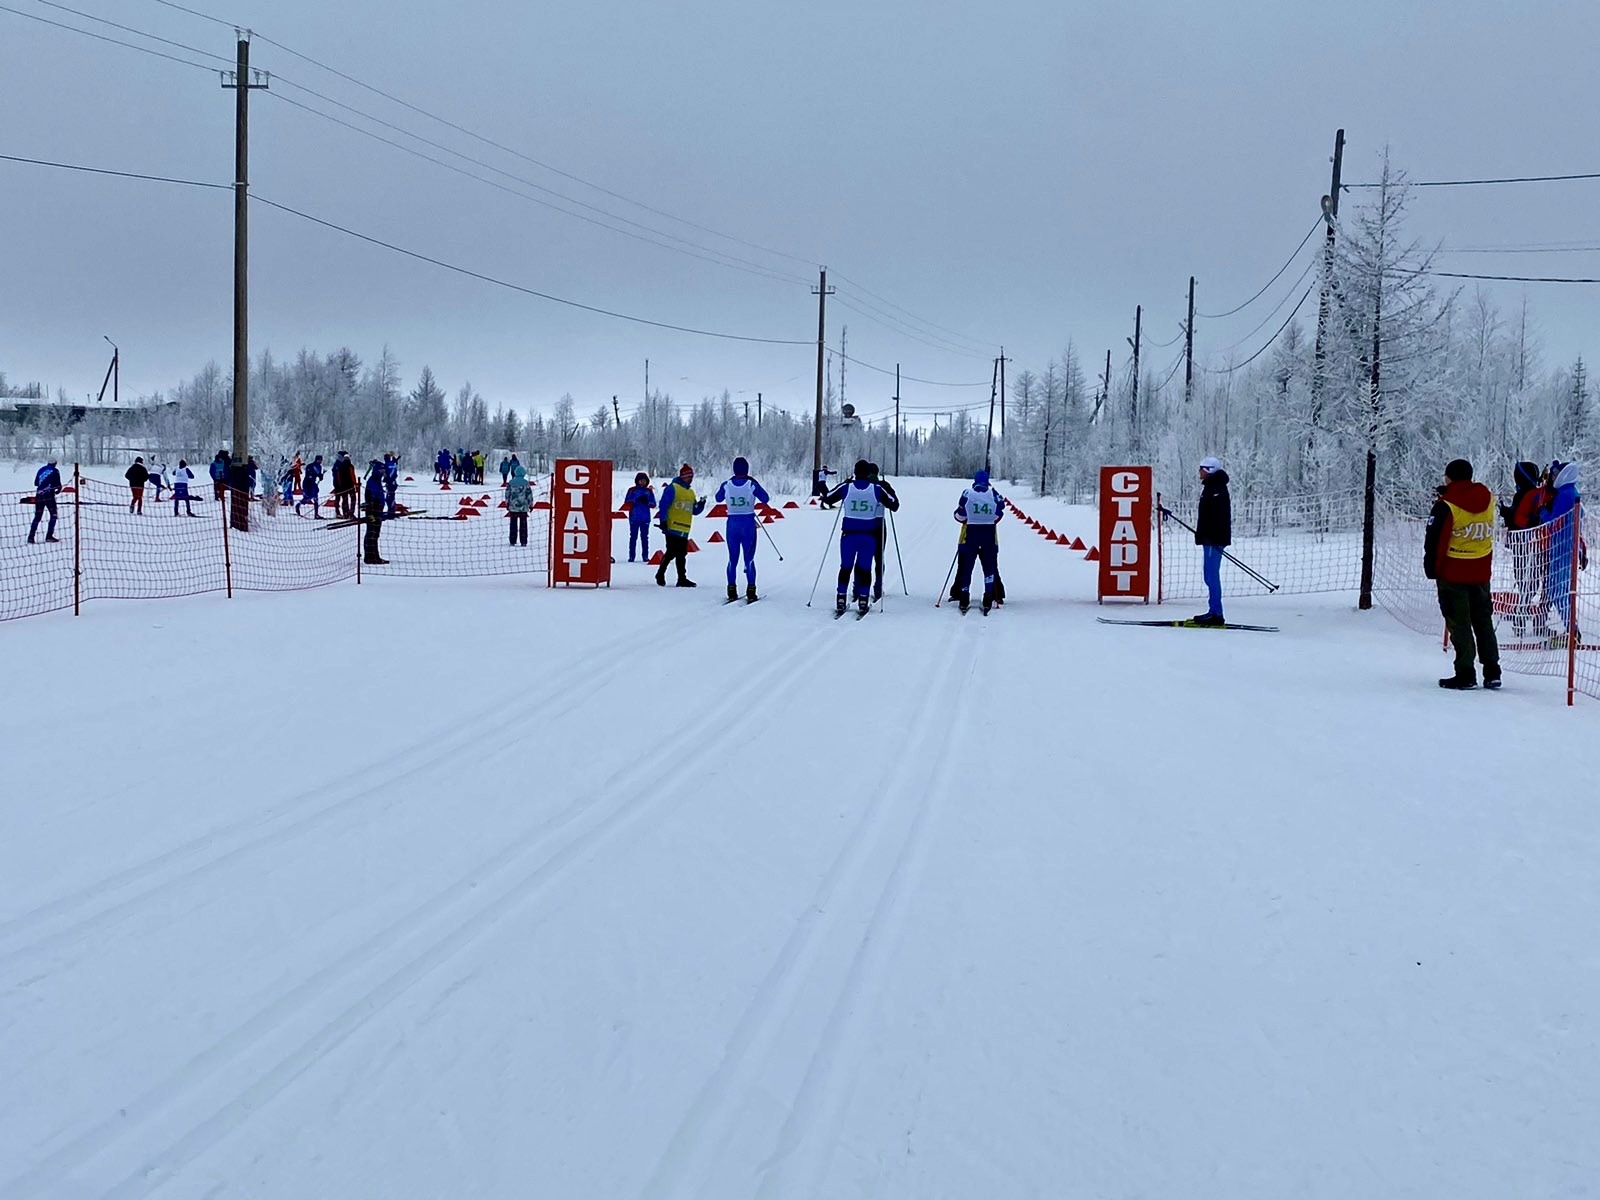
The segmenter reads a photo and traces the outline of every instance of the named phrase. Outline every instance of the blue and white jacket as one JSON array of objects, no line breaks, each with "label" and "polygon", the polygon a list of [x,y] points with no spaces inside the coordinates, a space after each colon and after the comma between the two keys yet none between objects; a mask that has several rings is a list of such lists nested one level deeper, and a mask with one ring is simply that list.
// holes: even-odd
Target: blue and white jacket
[{"label": "blue and white jacket", "polygon": [[734,476],[719,486],[715,496],[716,503],[727,505],[728,511],[727,519],[731,526],[736,521],[752,525],[756,518],[756,505],[770,503],[770,496],[759,482],[750,476]]}]

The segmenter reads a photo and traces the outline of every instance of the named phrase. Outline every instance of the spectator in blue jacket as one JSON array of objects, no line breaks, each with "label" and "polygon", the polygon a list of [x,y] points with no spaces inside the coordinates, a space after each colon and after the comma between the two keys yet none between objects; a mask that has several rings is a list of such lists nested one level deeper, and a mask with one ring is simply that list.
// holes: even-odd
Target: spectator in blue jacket
[{"label": "spectator in blue jacket", "polygon": [[1559,614],[1571,640],[1582,642],[1571,607],[1570,593],[1573,585],[1572,560],[1576,536],[1581,567],[1586,566],[1586,555],[1574,514],[1581,498],[1579,491],[1579,466],[1576,462],[1564,463],[1557,461],[1550,466],[1550,499],[1539,515],[1541,524],[1552,525],[1548,545],[1548,580],[1545,597],[1551,609]]},{"label": "spectator in blue jacket", "polygon": [[727,598],[731,601],[738,599],[737,569],[741,554],[744,558],[746,581],[746,599],[754,602],[757,598],[754,558],[757,540],[757,505],[770,503],[770,496],[759,482],[750,476],[747,459],[741,456],[734,459],[732,464],[733,476],[719,487],[715,497],[716,503],[726,505],[728,514],[725,534],[729,558],[727,569]]},{"label": "spectator in blue jacket", "polygon": [[209,468],[209,475],[213,483],[214,497],[219,502],[224,499],[227,477],[231,462],[230,456],[226,450],[219,450],[212,461]]},{"label": "spectator in blue jacket", "polygon": [[625,494],[624,503],[628,510],[629,522],[629,562],[634,562],[636,546],[640,562],[649,560],[649,534],[652,512],[657,502],[646,472],[638,472],[635,477],[634,486]]},{"label": "spectator in blue jacket", "polygon": [[441,449],[435,460],[435,481],[439,483],[449,483],[452,458],[448,449]]},{"label": "spectator in blue jacket", "polygon": [[28,543],[34,543],[37,530],[44,513],[48,510],[49,518],[45,539],[46,543],[60,541],[55,535],[58,517],[56,495],[64,487],[56,460],[53,456],[36,473],[34,482],[35,492],[35,511],[27,538]]},{"label": "spectator in blue jacket", "polygon": [[399,479],[399,455],[395,452],[387,452],[383,459],[384,471],[385,511],[390,517],[395,514],[396,495]]}]

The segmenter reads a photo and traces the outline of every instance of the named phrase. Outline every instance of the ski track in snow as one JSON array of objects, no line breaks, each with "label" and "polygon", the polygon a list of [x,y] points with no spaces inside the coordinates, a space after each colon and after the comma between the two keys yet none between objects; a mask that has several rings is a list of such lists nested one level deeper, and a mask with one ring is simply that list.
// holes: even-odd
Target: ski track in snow
[{"label": "ski track in snow", "polygon": [[[99,1195],[121,1198],[147,1195],[319,1062],[360,1027],[525,903],[543,896],[570,871],[646,815],[670,802],[670,792],[641,792],[633,801],[606,799],[629,794],[658,768],[654,751],[640,764],[617,771],[551,822],[539,825],[356,949],[295,986],[149,1091],[55,1151],[0,1189],[0,1197],[48,1196],[90,1163],[96,1178],[121,1177]],[[763,670],[730,687],[707,719],[728,719],[731,728],[757,723],[759,711],[750,701],[791,673],[826,634],[819,629],[793,643]],[[687,752],[683,764],[716,756],[715,745]],[[338,1006],[340,1015],[323,1024],[317,1013]],[[264,1069],[255,1064],[263,1056],[271,1060]]]},{"label": "ski track in snow", "polygon": [[[82,889],[0,923],[0,979],[12,971],[16,962],[129,920],[142,905],[244,855],[308,833],[351,806],[378,798],[384,811],[424,794],[418,789],[396,800],[389,791],[416,772],[435,768],[468,751],[486,747],[489,759],[509,753],[493,746],[503,732],[490,722],[518,692],[510,689],[389,760],[375,778],[370,763],[331,783],[306,788],[289,800],[209,832]],[[562,671],[576,669],[582,660],[598,656],[602,665],[588,672],[579,689],[535,703],[527,717],[545,716],[606,689],[626,668],[626,654],[649,643],[675,622],[669,618],[620,637],[555,668]]]},{"label": "ski track in snow", "polygon": [[[895,934],[887,901],[918,838],[935,790],[926,785],[939,774],[954,743],[937,719],[937,707],[975,666],[976,649],[953,630],[945,635],[946,646],[911,686],[922,698],[910,727],[918,732],[904,754],[919,767],[908,772],[898,759],[887,764],[866,805],[732,1033],[721,1064],[702,1087],[640,1195],[655,1200],[714,1195],[753,1195],[758,1181],[719,1179],[718,1172],[730,1154],[765,1148],[760,1195],[789,1195],[769,1188],[808,1137],[820,1084],[831,1072],[840,1020],[872,1000],[871,990],[862,987],[862,962]],[[785,1051],[808,1045],[804,1071],[790,1100],[769,1104],[772,1080],[786,1076]],[[775,1112],[782,1122],[764,1121],[756,1132],[747,1128],[759,1111]],[[836,944],[851,951],[842,961],[826,952]]]}]

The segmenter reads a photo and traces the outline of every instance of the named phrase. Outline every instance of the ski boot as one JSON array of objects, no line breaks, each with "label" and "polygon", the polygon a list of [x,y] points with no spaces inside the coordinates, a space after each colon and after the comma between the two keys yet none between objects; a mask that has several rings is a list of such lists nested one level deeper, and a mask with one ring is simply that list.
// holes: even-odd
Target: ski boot
[{"label": "ski boot", "polygon": [[655,574],[655,581],[658,586],[665,587],[665,573],[664,568]]},{"label": "ski boot", "polygon": [[730,583],[727,586],[727,602],[735,602],[738,598],[738,591],[736,585]]},{"label": "ski boot", "polygon": [[841,615],[846,611],[847,605],[846,597],[843,593],[839,593],[836,597],[836,615]]},{"label": "ski boot", "polygon": [[758,598],[756,586],[753,582],[747,585],[745,596],[746,602],[755,602]]},{"label": "ski boot", "polygon": [[682,588],[691,588],[698,587],[696,583],[684,576],[677,580],[676,586]]},{"label": "ski boot", "polygon": [[960,613],[965,614],[970,610],[970,597],[968,593],[963,592],[959,597],[959,609]]},{"label": "ski boot", "polygon": [[868,613],[870,605],[870,600],[866,595],[858,596],[856,600],[858,616],[864,616]]},{"label": "ski boot", "polygon": [[1221,614],[1207,613],[1197,615],[1190,620],[1192,624],[1202,627],[1219,627],[1225,625],[1225,619]]},{"label": "ski boot", "polygon": [[992,592],[985,592],[981,601],[981,611],[983,615],[989,615],[994,602]]}]

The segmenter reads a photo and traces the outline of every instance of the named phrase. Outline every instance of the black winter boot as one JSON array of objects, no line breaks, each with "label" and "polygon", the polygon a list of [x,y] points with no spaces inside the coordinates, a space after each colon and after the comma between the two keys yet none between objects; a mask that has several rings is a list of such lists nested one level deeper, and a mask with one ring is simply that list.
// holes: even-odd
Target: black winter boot
[{"label": "black winter boot", "polygon": [[1442,678],[1438,681],[1440,688],[1450,690],[1471,690],[1477,688],[1477,682],[1475,676],[1453,676]]}]

